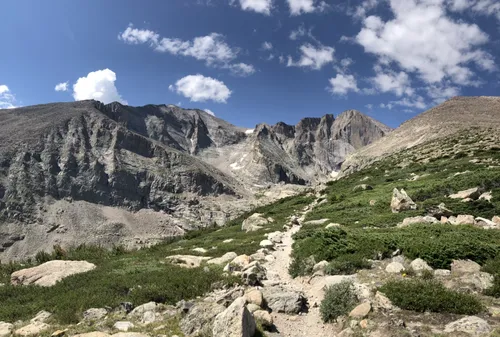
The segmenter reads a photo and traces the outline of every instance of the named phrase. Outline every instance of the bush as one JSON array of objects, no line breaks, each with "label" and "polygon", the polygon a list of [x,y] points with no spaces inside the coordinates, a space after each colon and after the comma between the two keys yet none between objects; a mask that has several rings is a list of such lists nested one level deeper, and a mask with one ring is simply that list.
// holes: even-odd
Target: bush
[{"label": "bush", "polygon": [[497,257],[497,258],[490,260],[487,261],[484,265],[482,269],[485,272],[492,274],[494,277],[493,286],[489,288],[484,290],[484,294],[488,296],[490,296],[498,298],[500,297],[500,257]]},{"label": "bush", "polygon": [[323,322],[331,322],[338,318],[339,316],[346,315],[356,306],[357,302],[356,296],[352,287],[352,283],[345,280],[344,282],[330,286],[326,289],[324,298],[321,303],[320,308],[320,312]]},{"label": "bush", "polygon": [[362,269],[371,269],[371,263],[367,259],[357,253],[352,255],[348,255],[342,256],[330,262],[326,269],[326,273],[332,275],[348,275],[353,274]]},{"label": "bush", "polygon": [[413,279],[411,280],[404,280],[390,281],[380,288],[380,291],[384,293],[395,305],[403,309],[421,312],[431,311],[432,312],[471,315],[476,314],[484,310],[484,308],[480,301],[474,295],[460,293],[446,288],[439,282],[434,280]]}]

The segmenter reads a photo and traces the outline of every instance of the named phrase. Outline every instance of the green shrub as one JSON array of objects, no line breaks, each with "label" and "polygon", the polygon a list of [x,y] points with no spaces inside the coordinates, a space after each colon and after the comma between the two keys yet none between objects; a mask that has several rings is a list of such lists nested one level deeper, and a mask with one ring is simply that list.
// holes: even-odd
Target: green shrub
[{"label": "green shrub", "polygon": [[326,269],[326,273],[332,275],[348,275],[353,274],[362,269],[371,269],[371,263],[367,259],[357,253],[352,255],[348,255],[342,256],[330,262]]},{"label": "green shrub", "polygon": [[35,256],[35,261],[39,264],[41,264],[49,261],[52,260],[52,255],[44,251],[39,251]]},{"label": "green shrub", "polygon": [[357,303],[357,299],[353,289],[351,282],[344,281],[344,282],[330,286],[326,289],[324,298],[321,303],[320,308],[320,312],[323,322],[331,322],[338,318],[339,316],[346,315],[354,308]]},{"label": "green shrub", "polygon": [[484,310],[484,308],[480,301],[473,295],[461,293],[445,288],[440,282],[433,280],[412,279],[410,280],[402,280],[390,281],[380,288],[380,291],[384,293],[395,305],[403,309],[421,312],[431,311],[432,312],[471,315],[476,314]]},{"label": "green shrub", "polygon": [[482,270],[485,272],[492,274],[494,277],[493,286],[489,288],[484,290],[484,294],[488,296],[492,296],[498,298],[500,297],[500,257],[496,257],[495,259],[488,260],[483,266]]}]

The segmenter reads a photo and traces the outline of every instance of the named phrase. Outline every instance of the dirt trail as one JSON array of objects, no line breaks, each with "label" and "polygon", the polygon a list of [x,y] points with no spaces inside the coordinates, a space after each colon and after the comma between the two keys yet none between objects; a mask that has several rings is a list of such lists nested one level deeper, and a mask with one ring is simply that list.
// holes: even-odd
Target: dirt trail
[{"label": "dirt trail", "polygon": [[[299,315],[289,315],[277,313],[272,313],[275,325],[281,337],[329,336],[334,337],[339,332],[334,324],[323,324],[319,310],[319,305],[323,297],[323,285],[320,279],[315,279],[314,282],[309,283],[309,277],[306,278],[300,277],[293,279],[288,272],[288,267],[291,261],[292,246],[293,242],[292,235],[301,229],[299,226],[294,226],[284,233],[282,244],[277,245],[276,250],[273,254],[276,259],[272,262],[266,264],[268,281],[278,283],[285,288],[303,292],[308,301],[309,309],[307,313],[303,313]],[[303,221],[308,209],[296,215]]]}]

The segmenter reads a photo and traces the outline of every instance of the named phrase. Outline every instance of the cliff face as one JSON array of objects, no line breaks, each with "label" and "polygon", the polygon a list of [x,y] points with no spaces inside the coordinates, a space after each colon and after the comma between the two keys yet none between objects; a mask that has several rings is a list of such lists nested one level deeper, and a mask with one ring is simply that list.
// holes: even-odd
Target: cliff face
[{"label": "cliff face", "polygon": [[186,230],[214,223],[221,224],[247,206],[240,204],[255,193],[252,184],[286,183],[303,185],[327,175],[338,167],[348,153],[383,136],[386,130],[358,112],[341,115],[336,121],[332,115],[304,119],[295,126],[279,123],[273,126],[260,124],[250,136],[244,130],[199,110],[186,110],[174,106],[154,105],[131,107],[115,103],[104,105],[95,101],[67,102],[0,111],[0,252],[9,257],[20,257],[57,244],[103,243],[108,244],[131,240],[146,241],[179,234]]}]

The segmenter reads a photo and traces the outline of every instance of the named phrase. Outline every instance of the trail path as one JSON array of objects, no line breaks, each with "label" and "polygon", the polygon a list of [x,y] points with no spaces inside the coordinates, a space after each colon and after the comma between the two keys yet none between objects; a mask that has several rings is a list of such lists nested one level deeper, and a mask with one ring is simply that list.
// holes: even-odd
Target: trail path
[{"label": "trail path", "polygon": [[[336,336],[338,332],[335,324],[323,324],[319,310],[319,306],[323,297],[324,277],[316,279],[309,283],[309,277],[300,277],[293,279],[289,274],[288,269],[291,259],[292,246],[293,242],[292,235],[300,230],[300,226],[294,226],[289,230],[284,233],[282,244],[276,245],[276,250],[273,254],[275,260],[265,265],[267,269],[267,277],[269,282],[274,283],[278,283],[285,288],[303,292],[308,301],[309,309],[307,313],[302,313],[299,315],[289,315],[278,313],[272,313],[273,319],[280,336],[287,337]],[[296,215],[300,217],[299,220],[302,223],[306,214],[315,203],[302,212]]]}]

